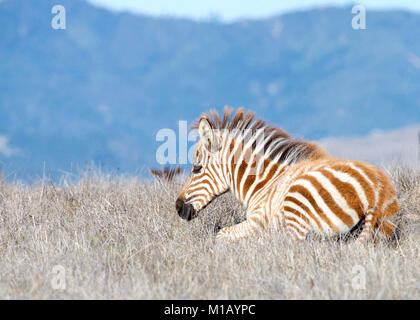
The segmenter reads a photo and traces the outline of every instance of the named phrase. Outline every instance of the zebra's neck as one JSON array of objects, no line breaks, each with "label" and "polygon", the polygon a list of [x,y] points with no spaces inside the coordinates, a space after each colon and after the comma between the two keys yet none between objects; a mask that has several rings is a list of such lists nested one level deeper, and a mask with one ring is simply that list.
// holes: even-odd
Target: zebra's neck
[{"label": "zebra's neck", "polygon": [[220,153],[223,175],[230,190],[242,204],[248,207],[256,200],[262,197],[267,186],[272,183],[273,179],[282,175],[289,165],[287,162],[281,163],[264,155],[258,147],[252,147],[253,143],[252,141],[249,143],[237,142],[234,138],[227,136],[224,140],[223,146]]}]

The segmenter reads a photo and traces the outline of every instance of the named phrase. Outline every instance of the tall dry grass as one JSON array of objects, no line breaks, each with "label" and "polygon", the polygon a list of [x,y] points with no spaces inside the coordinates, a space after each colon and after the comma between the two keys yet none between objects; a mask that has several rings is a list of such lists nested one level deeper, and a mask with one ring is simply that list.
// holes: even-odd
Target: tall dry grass
[{"label": "tall dry grass", "polygon": [[[284,233],[270,233],[236,242],[216,242],[214,235],[218,227],[244,220],[244,209],[228,193],[209,205],[195,220],[188,222],[180,219],[174,209],[174,201],[181,187],[181,182],[148,182],[133,178],[125,178],[91,174],[74,183],[63,182],[60,187],[44,181],[32,186],[17,183],[0,182],[0,299],[96,299],[324,299],[420,299],[420,170],[400,167],[389,171],[397,187],[401,208],[398,218],[401,226],[401,237],[397,243],[391,245],[381,240],[374,244],[358,245],[352,242],[314,239],[298,243]],[[65,280],[65,290],[56,289],[57,277]],[[54,266],[62,266],[58,275],[53,272]]]}]

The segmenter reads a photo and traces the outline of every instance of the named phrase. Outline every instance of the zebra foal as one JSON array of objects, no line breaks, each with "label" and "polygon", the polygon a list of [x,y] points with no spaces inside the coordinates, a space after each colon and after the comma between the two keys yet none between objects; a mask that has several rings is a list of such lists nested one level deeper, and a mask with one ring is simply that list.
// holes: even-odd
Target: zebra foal
[{"label": "zebra foal", "polygon": [[315,143],[297,140],[281,129],[269,126],[262,119],[256,119],[253,113],[244,111],[241,107],[236,113],[226,108],[221,116],[213,110],[208,114],[203,114],[196,124],[200,138],[196,146],[191,173],[176,201],[176,209],[180,217],[187,220],[195,218],[200,211],[216,197],[230,190],[247,209],[247,218],[244,222],[221,229],[216,236],[219,239],[235,239],[258,233],[272,226],[278,229],[285,228],[298,239],[304,239],[309,231],[325,235],[344,234],[364,220],[363,230],[359,236],[360,241],[370,238],[376,229],[388,235],[394,231],[395,225],[386,220],[394,215],[399,209],[393,186],[388,177],[379,169],[363,162],[333,158],[325,150]]}]

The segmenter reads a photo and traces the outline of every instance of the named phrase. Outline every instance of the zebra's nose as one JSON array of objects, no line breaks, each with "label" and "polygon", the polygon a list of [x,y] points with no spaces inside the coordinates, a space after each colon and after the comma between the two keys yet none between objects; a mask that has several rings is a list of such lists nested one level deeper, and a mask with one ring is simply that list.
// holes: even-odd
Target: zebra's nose
[{"label": "zebra's nose", "polygon": [[176,201],[176,209],[179,214],[182,212],[184,204],[184,201],[182,199],[178,198]]},{"label": "zebra's nose", "polygon": [[195,217],[196,216],[194,208],[191,204],[185,204],[184,200],[183,200],[179,198],[176,201],[176,209],[178,213],[178,214],[181,218],[186,220],[189,221]]}]

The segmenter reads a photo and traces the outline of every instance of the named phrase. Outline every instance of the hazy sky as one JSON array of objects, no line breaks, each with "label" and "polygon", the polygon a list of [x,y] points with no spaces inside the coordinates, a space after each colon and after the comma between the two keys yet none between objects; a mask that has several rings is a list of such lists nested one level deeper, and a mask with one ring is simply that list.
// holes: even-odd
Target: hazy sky
[{"label": "hazy sky", "polygon": [[367,10],[371,9],[380,9],[401,8],[420,12],[420,0],[361,0],[357,1],[339,0],[262,0],[259,1],[255,0],[88,0],[89,2],[115,10],[126,10],[134,12],[157,15],[171,15],[194,18],[195,19],[207,18],[211,16],[217,16],[226,21],[231,21],[242,17],[255,18],[264,17],[293,10],[317,7],[329,5],[349,5],[353,3],[361,4],[365,5]]}]

